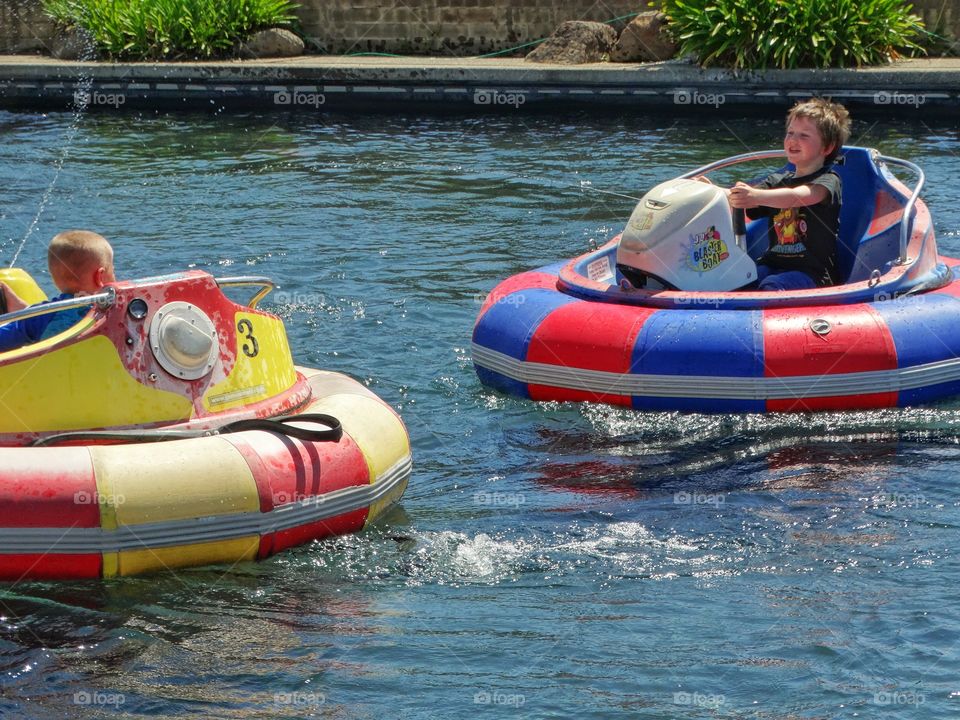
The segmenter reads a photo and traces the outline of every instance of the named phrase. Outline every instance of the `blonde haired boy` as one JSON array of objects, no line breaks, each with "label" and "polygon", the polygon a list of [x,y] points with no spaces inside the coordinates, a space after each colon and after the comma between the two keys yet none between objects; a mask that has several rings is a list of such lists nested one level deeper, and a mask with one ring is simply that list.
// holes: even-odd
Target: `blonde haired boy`
[{"label": "blonde haired boy", "polygon": [[[47,302],[52,302],[98,292],[106,285],[115,281],[112,247],[106,239],[94,232],[82,230],[70,230],[55,235],[48,248],[48,266],[52,280],[61,293]],[[56,335],[77,322],[85,315],[88,307],[56,312],[16,321],[0,326],[0,352],[14,349]],[[27,305],[7,286],[0,281],[0,288],[6,299],[8,311],[23,309]]]}]

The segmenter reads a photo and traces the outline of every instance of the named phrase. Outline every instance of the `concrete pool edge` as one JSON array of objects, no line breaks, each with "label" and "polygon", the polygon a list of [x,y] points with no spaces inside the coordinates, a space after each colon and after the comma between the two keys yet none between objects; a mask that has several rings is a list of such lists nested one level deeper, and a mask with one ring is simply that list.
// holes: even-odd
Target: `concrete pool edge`
[{"label": "concrete pool edge", "polygon": [[303,56],[295,58],[178,63],[117,63],[62,61],[31,55],[0,55],[0,108],[68,109],[82,104],[94,109],[244,109],[336,112],[356,109],[399,110],[414,107],[443,110],[514,112],[528,110],[624,109],[705,113],[767,105],[779,108],[801,97],[824,94],[855,108],[907,119],[935,114],[960,115],[960,58],[908,59],[882,67],[820,70],[777,70],[746,72],[701,68],[683,61],[638,64],[544,65],[516,59]]}]

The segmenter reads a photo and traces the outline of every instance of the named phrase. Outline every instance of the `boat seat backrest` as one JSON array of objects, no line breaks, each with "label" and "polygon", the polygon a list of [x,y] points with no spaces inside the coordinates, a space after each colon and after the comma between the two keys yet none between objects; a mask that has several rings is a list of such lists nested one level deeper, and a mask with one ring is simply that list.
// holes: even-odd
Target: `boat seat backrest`
[{"label": "boat seat backrest", "polygon": [[904,204],[906,199],[880,172],[871,156],[873,151],[868,148],[849,147],[842,150],[843,160],[834,167],[842,179],[842,203],[837,247],[840,276],[847,282],[856,282],[868,279],[875,269],[885,273],[887,266],[899,256],[899,221],[883,229],[874,230],[874,218]]}]

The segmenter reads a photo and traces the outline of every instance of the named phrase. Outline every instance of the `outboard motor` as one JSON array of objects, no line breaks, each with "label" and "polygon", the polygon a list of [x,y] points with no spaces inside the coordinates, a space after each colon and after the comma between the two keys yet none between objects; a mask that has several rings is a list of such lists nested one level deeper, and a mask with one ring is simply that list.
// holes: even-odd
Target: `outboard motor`
[{"label": "outboard motor", "polygon": [[696,180],[679,178],[662,183],[643,196],[633,212],[622,234],[617,251],[617,267],[634,287],[661,287],[665,289],[696,291],[728,291],[743,287],[757,279],[756,264],[747,253],[745,235],[742,225],[735,234],[733,215],[724,191],[719,187]]}]

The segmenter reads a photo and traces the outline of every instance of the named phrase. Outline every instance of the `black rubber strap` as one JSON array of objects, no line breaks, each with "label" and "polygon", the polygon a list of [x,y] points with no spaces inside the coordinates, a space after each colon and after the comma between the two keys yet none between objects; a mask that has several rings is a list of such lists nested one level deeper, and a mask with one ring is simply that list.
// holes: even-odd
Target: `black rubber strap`
[{"label": "black rubber strap", "polygon": [[[304,414],[261,419],[246,419],[233,422],[220,427],[216,432],[220,434],[256,430],[270,431],[307,441],[316,442],[337,442],[341,439],[343,431],[340,421],[331,415],[321,414]],[[288,425],[292,422],[301,423],[313,423],[325,426],[323,430],[314,430]]]},{"label": "black rubber strap", "polygon": [[[46,446],[62,444],[78,445],[89,442],[104,444],[126,444],[186,439],[253,430],[269,431],[310,442],[338,442],[344,433],[339,420],[331,415],[321,414],[303,414],[271,418],[238,420],[215,429],[205,430],[150,430],[108,431],[82,431],[62,433],[36,439],[31,446]],[[325,427],[318,430],[297,427],[289,424],[293,422],[302,423],[314,423]]]},{"label": "black rubber strap", "polygon": [[148,443],[193,438],[211,434],[210,432],[184,431],[141,430],[122,431],[80,431],[61,433],[36,439],[29,446],[38,447],[61,445],[79,446],[90,443],[103,445],[116,444]]}]

